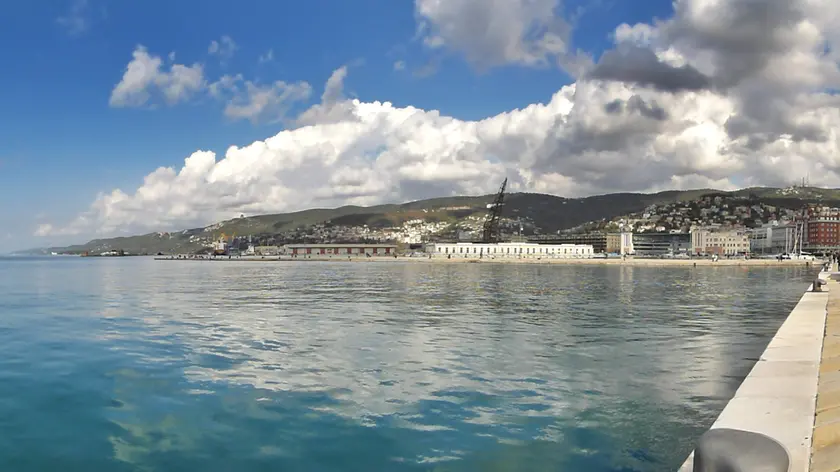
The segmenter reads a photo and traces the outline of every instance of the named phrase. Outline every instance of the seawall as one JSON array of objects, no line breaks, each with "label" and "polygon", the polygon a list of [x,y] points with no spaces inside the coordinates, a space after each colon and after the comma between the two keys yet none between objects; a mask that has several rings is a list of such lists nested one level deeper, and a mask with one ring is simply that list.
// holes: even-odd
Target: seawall
[{"label": "seawall", "polygon": [[[826,320],[826,312],[830,289],[840,290],[840,286],[835,285],[828,289],[826,285],[821,292],[806,291],[772,339],[765,350],[710,429],[728,428],[761,433],[774,439],[784,446],[790,457],[790,472],[809,472],[811,448],[816,410],[816,403]],[[680,468],[678,472],[693,472],[693,451]],[[827,280],[829,273],[821,272],[819,277]]]}]

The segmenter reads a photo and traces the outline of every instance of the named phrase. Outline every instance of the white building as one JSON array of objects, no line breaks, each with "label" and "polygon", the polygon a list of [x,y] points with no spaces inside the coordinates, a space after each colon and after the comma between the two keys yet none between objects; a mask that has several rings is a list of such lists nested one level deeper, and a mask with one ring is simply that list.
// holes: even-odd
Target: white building
[{"label": "white building", "polygon": [[635,250],[633,242],[633,232],[621,232],[620,250],[620,254],[626,255],[635,253]]},{"label": "white building", "polygon": [[428,246],[428,251],[438,257],[501,257],[564,258],[591,258],[594,253],[593,245],[571,244],[543,244],[523,242],[506,242],[497,244],[487,243],[435,243]]}]

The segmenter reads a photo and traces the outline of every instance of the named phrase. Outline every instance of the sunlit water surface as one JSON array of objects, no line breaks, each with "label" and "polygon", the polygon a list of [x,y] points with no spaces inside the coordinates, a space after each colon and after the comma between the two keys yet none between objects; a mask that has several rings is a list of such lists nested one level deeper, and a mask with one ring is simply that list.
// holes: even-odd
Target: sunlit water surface
[{"label": "sunlit water surface", "polygon": [[692,447],[692,442],[711,424],[807,286],[810,272],[797,268],[669,268],[466,264],[289,262],[283,263],[228,263],[155,261],[144,258],[0,259],[0,471],[302,471],[674,471]]}]

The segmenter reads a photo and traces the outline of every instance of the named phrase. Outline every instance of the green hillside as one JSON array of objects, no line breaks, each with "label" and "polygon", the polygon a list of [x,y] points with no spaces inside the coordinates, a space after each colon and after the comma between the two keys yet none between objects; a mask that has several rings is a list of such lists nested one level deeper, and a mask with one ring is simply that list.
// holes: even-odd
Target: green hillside
[{"label": "green hillside", "polygon": [[[111,249],[122,249],[132,254],[181,253],[199,251],[220,234],[254,237],[279,243],[285,242],[295,230],[329,222],[333,225],[378,228],[398,226],[409,220],[437,221],[455,223],[469,216],[480,216],[486,213],[486,205],[493,200],[494,195],[447,197],[369,207],[345,206],[333,209],[313,209],[290,213],[253,216],[233,219],[205,227],[169,233],[153,233],[135,236],[93,240],[81,245],[33,250],[28,252],[43,253],[53,251],[61,253],[101,252]],[[535,193],[515,193],[507,196],[503,217],[527,219],[544,234],[579,226],[588,222],[614,218],[641,211],[650,205],[692,200],[710,194],[760,201],[770,205],[793,208],[811,202],[820,202],[840,206],[840,190],[813,188],[751,188],[729,192],[707,189],[680,191],[668,191],[651,194],[633,193],[617,193],[575,199]]]}]

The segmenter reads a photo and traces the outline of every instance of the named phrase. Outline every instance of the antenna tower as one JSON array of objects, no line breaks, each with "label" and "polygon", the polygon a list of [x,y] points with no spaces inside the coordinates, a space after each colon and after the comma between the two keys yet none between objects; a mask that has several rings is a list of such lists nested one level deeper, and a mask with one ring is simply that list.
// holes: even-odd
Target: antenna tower
[{"label": "antenna tower", "polygon": [[483,230],[482,243],[496,243],[500,242],[501,236],[499,227],[504,201],[507,178],[505,178],[501,186],[492,203],[488,205],[488,213],[483,226]]}]

